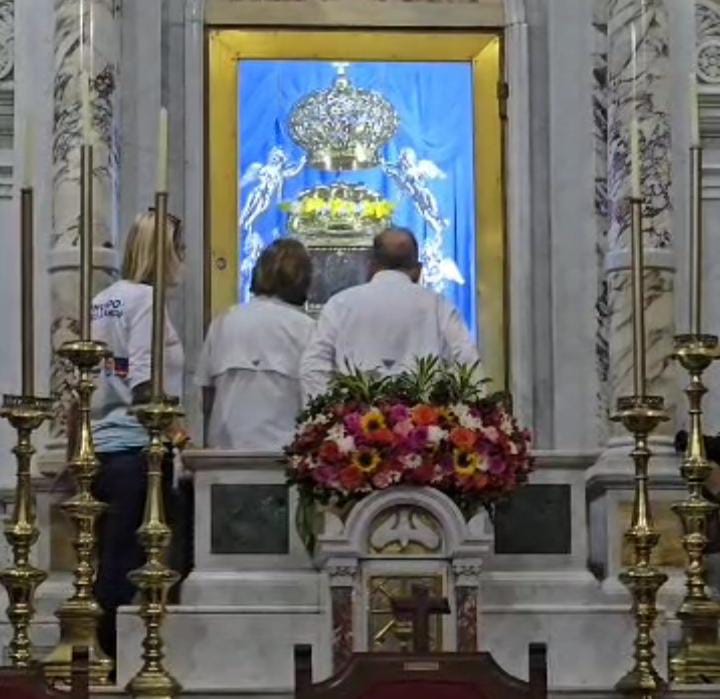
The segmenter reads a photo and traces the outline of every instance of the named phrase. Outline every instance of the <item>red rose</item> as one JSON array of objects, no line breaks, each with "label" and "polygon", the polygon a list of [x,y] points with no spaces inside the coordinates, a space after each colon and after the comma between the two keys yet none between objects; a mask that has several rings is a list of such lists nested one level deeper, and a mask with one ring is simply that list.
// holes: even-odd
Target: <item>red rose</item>
[{"label": "red rose", "polygon": [[396,438],[393,432],[387,428],[383,428],[370,433],[366,438],[368,443],[380,446],[391,446],[396,442]]},{"label": "red rose", "polygon": [[344,489],[351,492],[360,488],[365,483],[365,477],[362,471],[358,468],[354,466],[349,466],[340,471],[340,482]]},{"label": "red rose", "polygon": [[320,448],[318,456],[321,461],[327,464],[334,464],[341,460],[342,460],[342,455],[336,443],[331,441],[324,441]]}]

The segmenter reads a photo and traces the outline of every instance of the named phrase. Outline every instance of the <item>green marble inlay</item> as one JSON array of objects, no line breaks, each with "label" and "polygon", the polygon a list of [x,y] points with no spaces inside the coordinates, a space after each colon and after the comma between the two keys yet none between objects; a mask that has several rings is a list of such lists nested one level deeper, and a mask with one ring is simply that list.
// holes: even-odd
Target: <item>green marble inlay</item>
[{"label": "green marble inlay", "polygon": [[216,484],[211,487],[211,553],[216,554],[287,554],[289,550],[289,518],[288,489],[285,485],[249,484]]}]

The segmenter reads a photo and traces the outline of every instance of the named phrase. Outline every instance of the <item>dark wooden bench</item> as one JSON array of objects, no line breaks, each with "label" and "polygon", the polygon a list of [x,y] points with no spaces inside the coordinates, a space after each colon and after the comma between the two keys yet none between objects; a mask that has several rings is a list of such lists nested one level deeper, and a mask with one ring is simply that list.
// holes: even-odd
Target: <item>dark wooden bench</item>
[{"label": "dark wooden bench", "polygon": [[73,654],[73,660],[71,684],[70,689],[63,691],[50,689],[46,683],[41,665],[36,665],[26,670],[4,667],[0,668],[0,699],[89,699],[89,669],[88,652],[86,648],[75,648]]},{"label": "dark wooden bench", "polygon": [[316,684],[312,684],[312,663],[310,646],[295,646],[295,663],[296,699],[547,699],[547,667],[546,648],[544,644],[531,644],[529,648],[529,680],[525,682],[510,675],[498,665],[489,653],[426,653],[420,654],[354,653],[343,669],[331,678]]}]

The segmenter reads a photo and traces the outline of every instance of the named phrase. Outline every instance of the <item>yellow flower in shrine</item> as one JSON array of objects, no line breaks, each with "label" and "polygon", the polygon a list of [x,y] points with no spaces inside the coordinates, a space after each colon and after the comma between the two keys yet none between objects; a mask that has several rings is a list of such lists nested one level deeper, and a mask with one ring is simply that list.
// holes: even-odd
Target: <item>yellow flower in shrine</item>
[{"label": "yellow flower in shrine", "polygon": [[318,215],[324,212],[326,208],[326,201],[319,197],[308,197],[302,201],[302,214],[309,216]]},{"label": "yellow flower in shrine", "polygon": [[341,218],[350,213],[352,213],[353,205],[352,203],[341,199],[332,199],[330,202],[330,213],[333,218]]}]

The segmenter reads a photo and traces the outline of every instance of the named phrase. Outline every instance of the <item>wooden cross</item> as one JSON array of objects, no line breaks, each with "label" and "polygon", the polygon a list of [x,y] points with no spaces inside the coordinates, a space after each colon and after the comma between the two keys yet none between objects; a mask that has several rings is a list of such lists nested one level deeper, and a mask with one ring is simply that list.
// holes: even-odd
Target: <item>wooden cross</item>
[{"label": "wooden cross", "polygon": [[411,620],[413,632],[413,652],[418,653],[429,652],[430,638],[430,632],[429,621],[431,616],[437,614],[446,614],[450,613],[448,598],[431,598],[429,589],[424,586],[412,585],[412,597],[391,601],[393,613],[398,617]]}]

